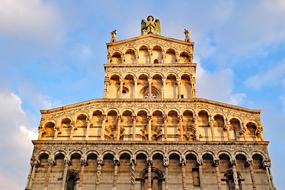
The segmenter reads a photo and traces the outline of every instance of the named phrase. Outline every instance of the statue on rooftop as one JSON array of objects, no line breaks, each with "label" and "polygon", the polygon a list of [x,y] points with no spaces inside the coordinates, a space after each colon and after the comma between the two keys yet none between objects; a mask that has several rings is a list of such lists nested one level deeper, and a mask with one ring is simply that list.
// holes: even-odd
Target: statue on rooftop
[{"label": "statue on rooftop", "polygon": [[116,38],[117,30],[115,30],[111,32],[111,40],[110,41],[111,43],[116,42]]},{"label": "statue on rooftop", "polygon": [[160,35],[160,23],[159,19],[154,19],[154,17],[152,16],[148,16],[146,21],[144,18],[141,22],[141,35],[151,34],[155,34]]},{"label": "statue on rooftop", "polygon": [[190,42],[190,31],[186,29],[184,29],[185,38],[185,42]]}]

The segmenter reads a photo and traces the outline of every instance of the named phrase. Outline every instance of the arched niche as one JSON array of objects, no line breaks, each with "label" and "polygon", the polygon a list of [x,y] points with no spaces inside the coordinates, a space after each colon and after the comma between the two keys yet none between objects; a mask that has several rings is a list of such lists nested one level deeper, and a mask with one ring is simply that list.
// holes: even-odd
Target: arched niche
[{"label": "arched niche", "polygon": [[161,64],[163,60],[163,56],[162,49],[160,46],[154,46],[153,50],[152,51],[152,59],[154,64]]},{"label": "arched niche", "polygon": [[166,83],[165,97],[168,98],[177,98],[178,93],[177,90],[177,79],[175,75],[171,74],[167,76]]},{"label": "arched niche", "polygon": [[120,80],[120,76],[119,76],[115,74],[116,75],[112,75],[110,78],[109,85],[109,95],[110,93],[113,97],[114,98],[118,98],[119,96]]},{"label": "arched niche", "polygon": [[112,53],[111,59],[111,63],[114,64],[121,64],[122,62],[122,57],[121,53],[117,52],[116,51],[113,55]]},{"label": "arched niche", "polygon": [[134,96],[134,92],[135,94],[134,87],[135,85],[134,76],[129,74],[124,78],[124,83],[123,81],[124,86],[122,92],[122,97],[125,98],[133,98]]},{"label": "arched niche", "polygon": [[55,133],[55,124],[52,122],[47,122],[44,126],[44,132],[42,136],[43,138],[46,137],[54,137]]},{"label": "arched niche", "polygon": [[201,127],[208,127],[209,125],[209,116],[207,112],[203,110],[199,112],[198,115],[198,125]]},{"label": "arched niche", "polygon": [[92,115],[92,119],[91,119],[93,126],[102,126],[102,124],[104,117],[101,111],[99,110],[97,110],[93,112]]},{"label": "arched niche", "polygon": [[136,136],[139,132],[140,137],[141,135],[141,140],[147,140],[148,138],[148,119],[147,112],[145,110],[141,110],[137,113],[136,120]]},{"label": "arched niche", "polygon": [[108,112],[107,117],[106,123],[105,126],[105,139],[115,140],[117,136],[118,124],[118,115],[116,111],[112,110]]},{"label": "arched niche", "polygon": [[133,64],[136,63],[136,55],[134,50],[132,49],[128,49],[125,54],[124,59],[125,57],[125,63],[129,64]]},{"label": "arched niche", "polygon": [[179,57],[179,63],[190,63],[191,59],[190,60],[190,55],[188,53],[184,52],[182,52]]},{"label": "arched niche", "polygon": [[141,74],[138,78],[137,84],[137,88],[139,93],[136,95],[140,98],[144,98],[144,97],[147,92],[147,91],[149,85],[148,80],[148,76],[144,74]]},{"label": "arched niche", "polygon": [[176,59],[176,55],[174,50],[172,49],[168,49],[166,52],[165,59],[164,63],[169,64],[175,64],[177,62]]},{"label": "arched niche", "polygon": [[158,98],[160,98],[162,93],[163,85],[162,76],[158,74],[157,74],[153,76],[152,79],[152,83],[151,83],[154,88],[152,88],[152,93],[156,93],[154,92],[156,88],[158,92],[156,92],[157,99]]},{"label": "arched niche", "polygon": [[152,140],[156,140],[157,141],[162,139],[162,127],[164,123],[164,119],[163,114],[161,111],[157,110],[158,111],[154,111],[152,115],[151,126],[151,132],[152,136],[151,138]]},{"label": "arched niche", "polygon": [[230,119],[230,126],[231,124],[230,133],[230,139],[235,140],[237,140],[240,136],[241,129],[241,125],[239,120],[235,118],[231,118],[233,119]]},{"label": "arched niche", "polygon": [[139,63],[142,64],[148,64],[149,62],[150,57],[149,54],[148,48],[145,46],[143,46],[139,48]]},{"label": "arched niche", "polygon": [[77,116],[76,123],[76,127],[79,128],[87,128],[87,116],[84,114],[79,114],[81,115]]},{"label": "arched niche", "polygon": [[184,74],[181,77],[181,98],[191,98],[191,79],[190,75]]}]

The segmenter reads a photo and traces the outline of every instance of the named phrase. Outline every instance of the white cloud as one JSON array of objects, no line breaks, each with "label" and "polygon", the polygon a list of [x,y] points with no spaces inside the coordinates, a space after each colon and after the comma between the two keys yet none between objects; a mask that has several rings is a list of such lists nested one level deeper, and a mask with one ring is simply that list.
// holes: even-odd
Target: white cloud
[{"label": "white cloud", "polygon": [[242,103],[246,97],[246,93],[235,93],[233,92],[234,86],[233,78],[234,78],[232,71],[229,69],[224,69],[211,73],[208,72],[202,68],[200,64],[198,64],[197,67],[197,93],[198,97],[201,97],[206,98],[231,104],[238,105]]},{"label": "white cloud", "polygon": [[56,8],[46,1],[42,0],[0,0],[0,34],[4,34],[4,35],[18,38],[23,39],[27,38],[31,39],[36,39],[42,41],[47,42],[52,39],[56,38],[62,25],[60,13]]},{"label": "white cloud", "polygon": [[0,189],[23,189],[26,181],[29,167],[29,160],[31,156],[32,150],[32,145],[31,140],[37,138],[36,134],[30,127],[27,116],[23,110],[21,104],[21,100],[16,94],[5,91],[0,92],[0,137],[1,141],[0,148],[0,153],[1,157],[0,162]]},{"label": "white cloud", "polygon": [[259,88],[263,86],[270,85],[276,85],[282,83],[283,80],[284,82],[285,76],[285,59],[275,66],[272,66],[267,70],[259,73],[247,79],[246,82],[245,82],[248,87]]}]

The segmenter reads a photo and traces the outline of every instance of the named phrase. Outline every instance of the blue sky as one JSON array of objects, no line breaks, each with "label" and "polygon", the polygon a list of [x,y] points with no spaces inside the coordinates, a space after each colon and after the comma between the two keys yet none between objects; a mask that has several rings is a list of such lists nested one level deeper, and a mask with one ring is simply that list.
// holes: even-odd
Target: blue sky
[{"label": "blue sky", "polygon": [[198,66],[197,75],[198,96],[251,108],[261,108],[265,139],[270,141],[269,149],[272,160],[272,170],[275,183],[279,190],[285,187],[285,182],[282,178],[285,167],[283,163],[285,156],[285,131],[284,127],[285,117],[285,0],[242,0],[236,1],[232,0],[172,1],[164,0],[126,1],[120,0],[92,1],[84,0],[80,1],[64,0],[0,0],[0,141],[0,189],[23,189],[28,171],[32,148],[31,139],[35,138],[40,117],[39,110],[101,97],[103,93],[104,70],[103,65],[107,62],[106,44],[110,39],[110,31],[118,29],[118,39],[124,39],[140,35],[140,21],[148,15],[153,15],[161,20],[162,35],[175,38],[182,39],[184,28],[190,29],[192,39],[195,43],[195,52],[194,59]]}]

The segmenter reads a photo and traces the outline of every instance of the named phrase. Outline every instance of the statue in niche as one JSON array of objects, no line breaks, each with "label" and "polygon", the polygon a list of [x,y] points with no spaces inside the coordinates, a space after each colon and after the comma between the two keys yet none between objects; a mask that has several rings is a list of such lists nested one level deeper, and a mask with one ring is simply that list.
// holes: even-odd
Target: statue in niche
[{"label": "statue in niche", "polygon": [[185,42],[190,42],[190,31],[186,29],[184,29],[185,38]]},{"label": "statue in niche", "polygon": [[162,130],[160,125],[153,125],[155,126],[151,126],[152,136],[152,140],[156,140],[156,141],[160,139],[162,136]]},{"label": "statue in niche", "polygon": [[144,140],[148,140],[148,127],[146,124],[141,130],[142,139]]},{"label": "statue in niche", "polygon": [[184,137],[187,138],[185,139],[189,141],[192,140],[196,140],[196,130],[193,124],[187,125],[188,124],[184,125],[183,124]]},{"label": "statue in niche", "polygon": [[241,175],[240,172],[237,172],[237,178],[236,180],[233,172],[233,169],[231,168],[229,169],[228,169],[224,175],[225,178],[221,180],[227,182],[228,190],[237,190],[237,186],[238,188],[238,190],[242,190],[242,186],[241,181],[245,181],[244,180]]},{"label": "statue in niche", "polygon": [[116,42],[116,40],[117,30],[115,30],[111,32],[111,38],[110,42],[112,43]]},{"label": "statue in niche", "polygon": [[75,190],[76,188],[76,183],[79,179],[79,172],[72,169],[70,171],[69,169],[67,175],[66,190]]},{"label": "statue in niche", "polygon": [[148,16],[147,18],[147,22],[144,18],[141,22],[141,35],[151,34],[155,34],[160,35],[160,23],[159,19],[154,19],[154,17],[152,16]]},{"label": "statue in niche", "polygon": [[106,126],[105,131],[105,135],[109,137],[110,140],[114,140],[116,137],[116,125],[114,124],[115,125],[110,125]]}]

